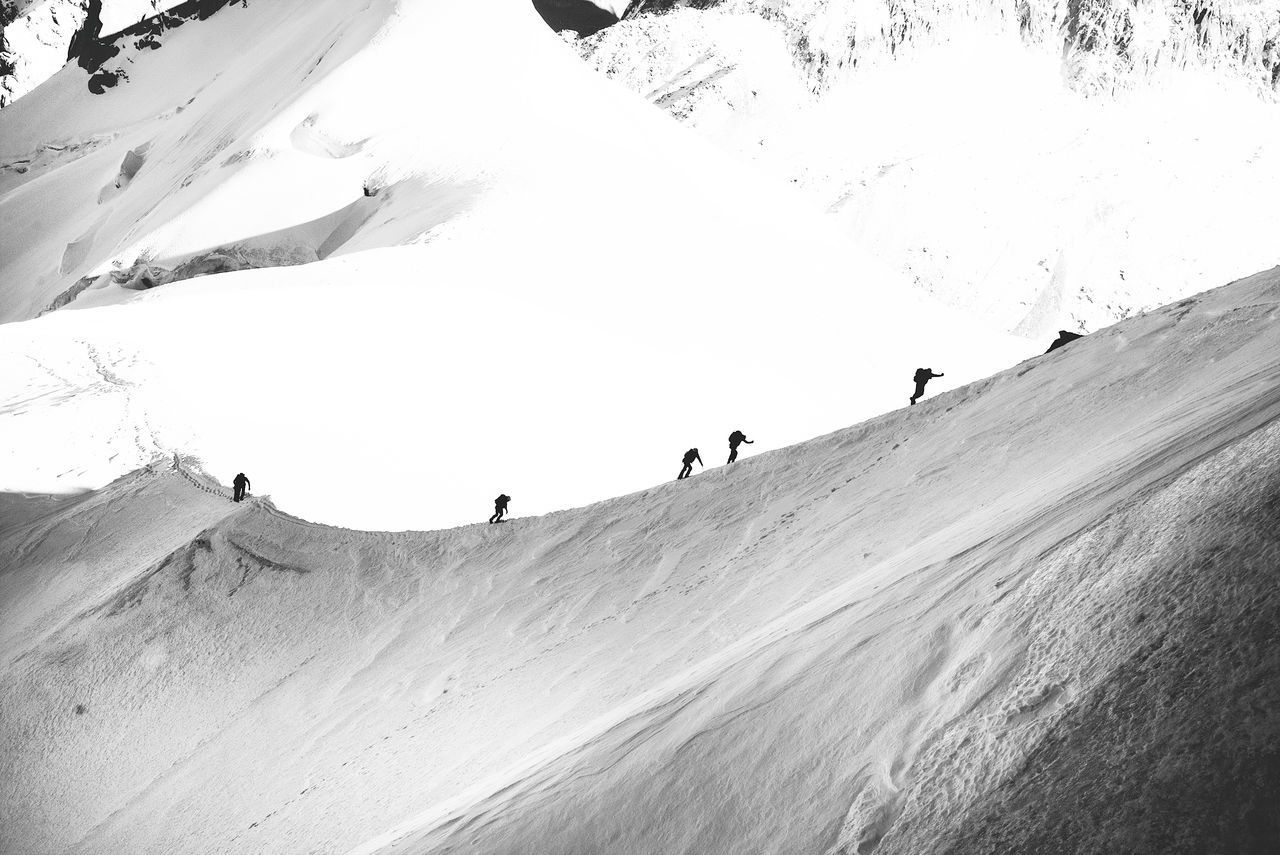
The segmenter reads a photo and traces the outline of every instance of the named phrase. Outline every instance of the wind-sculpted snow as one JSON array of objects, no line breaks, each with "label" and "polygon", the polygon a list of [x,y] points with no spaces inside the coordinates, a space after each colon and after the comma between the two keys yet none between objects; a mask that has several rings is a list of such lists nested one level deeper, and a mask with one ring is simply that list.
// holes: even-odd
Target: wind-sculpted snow
[{"label": "wind-sculpted snow", "polygon": [[1280,269],[1113,326],[987,379],[819,439],[578,510],[437,532],[369,533],[314,525],[282,514],[263,498],[236,507],[188,460],[167,460],[78,499],[5,498],[0,538],[0,626],[5,631],[0,686],[0,849],[29,852],[696,852],[1201,851],[1271,852],[1276,844],[1277,617],[1275,516],[1280,487]]}]

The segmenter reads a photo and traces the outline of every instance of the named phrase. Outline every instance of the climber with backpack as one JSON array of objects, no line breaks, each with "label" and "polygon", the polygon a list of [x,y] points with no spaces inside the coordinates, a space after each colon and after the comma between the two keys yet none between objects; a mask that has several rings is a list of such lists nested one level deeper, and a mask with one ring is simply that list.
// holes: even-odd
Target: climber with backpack
[{"label": "climber with backpack", "polygon": [[233,480],[233,501],[238,503],[243,500],[250,485],[250,481],[243,472],[237,474]]},{"label": "climber with backpack", "polygon": [[495,513],[490,517],[489,522],[491,524],[502,522],[507,509],[508,504],[512,498],[506,494],[502,494],[495,499]]},{"label": "climber with backpack", "polygon": [[915,390],[910,399],[910,404],[914,405],[917,399],[923,396],[927,382],[931,379],[946,376],[942,373],[933,373],[931,368],[918,368],[914,374]]},{"label": "climber with backpack", "polygon": [[730,452],[728,457],[727,464],[732,464],[737,458],[739,444],[753,444],[753,441],[747,439],[745,435],[740,430],[736,430],[730,434],[728,439]]},{"label": "climber with backpack", "polygon": [[678,476],[677,481],[690,476],[692,472],[692,463],[696,460],[700,466],[704,465],[701,460],[698,449],[696,447],[688,450],[682,458],[683,466]]}]

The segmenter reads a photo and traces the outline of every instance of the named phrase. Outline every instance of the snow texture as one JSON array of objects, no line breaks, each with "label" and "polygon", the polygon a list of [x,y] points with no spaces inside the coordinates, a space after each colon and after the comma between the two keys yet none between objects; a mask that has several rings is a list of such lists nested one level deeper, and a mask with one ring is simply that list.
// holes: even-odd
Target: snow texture
[{"label": "snow texture", "polygon": [[0,579],[0,849],[33,853],[289,852],[632,852],[1271,851],[1277,839],[1280,599],[1274,581],[1280,477],[1280,269],[1121,323],[981,381],[827,436],[579,510],[438,532],[368,533],[310,524],[279,512],[265,497],[236,506],[187,459],[167,459],[76,499],[5,496]]},{"label": "snow texture", "polygon": [[[1154,6],[1134,3],[740,3],[628,17],[588,42],[557,37],[525,0],[271,0],[125,41],[98,74],[69,64],[0,112],[0,853],[590,853],[1274,852],[1280,839],[1279,682],[1280,268],[1187,296],[1275,262],[1276,113],[1268,92],[1267,4]],[[739,463],[719,466],[734,428],[756,440]],[[922,365],[945,373],[910,407],[911,375]],[[233,505],[224,481],[246,471],[257,495]],[[515,517],[500,525],[478,524],[502,492]],[[709,466],[672,482],[691,444]],[[1044,355],[1059,328],[1091,334]]]}]

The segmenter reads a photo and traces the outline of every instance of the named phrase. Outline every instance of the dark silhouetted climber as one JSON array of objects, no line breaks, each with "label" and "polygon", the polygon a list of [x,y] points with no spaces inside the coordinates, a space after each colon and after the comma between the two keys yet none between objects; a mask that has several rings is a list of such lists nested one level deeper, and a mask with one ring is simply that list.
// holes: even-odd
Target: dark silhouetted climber
[{"label": "dark silhouetted climber", "polygon": [[1052,342],[1046,353],[1048,353],[1070,342],[1082,337],[1082,335],[1074,333],[1064,330],[1060,330],[1059,336],[1056,340]]},{"label": "dark silhouetted climber", "polygon": [[250,484],[249,480],[244,473],[238,473],[233,480],[233,501],[240,502],[245,496]]},{"label": "dark silhouetted climber", "polygon": [[741,443],[753,444],[752,440],[748,440],[740,430],[736,430],[730,434],[728,439],[730,451],[727,463],[732,464],[737,458],[738,448]]},{"label": "dark silhouetted climber", "polygon": [[489,518],[489,523],[492,524],[501,522],[507,510],[507,506],[511,499],[511,497],[505,494],[502,494],[495,499],[495,513]]},{"label": "dark silhouetted climber", "polygon": [[683,466],[678,476],[677,481],[690,476],[692,472],[692,463],[696,460],[700,466],[704,465],[701,460],[698,449],[696,447],[688,450],[685,454],[682,460]]},{"label": "dark silhouetted climber", "polygon": [[915,390],[910,399],[910,404],[914,405],[917,399],[923,396],[927,382],[931,379],[946,376],[942,373],[934,374],[930,368],[918,368],[914,374]]}]

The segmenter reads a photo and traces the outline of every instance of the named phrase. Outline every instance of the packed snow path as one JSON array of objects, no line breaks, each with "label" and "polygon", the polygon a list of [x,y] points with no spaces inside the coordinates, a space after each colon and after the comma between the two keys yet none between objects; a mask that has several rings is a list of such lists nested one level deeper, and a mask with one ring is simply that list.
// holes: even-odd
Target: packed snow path
[{"label": "packed snow path", "polygon": [[368,533],[302,523],[258,498],[237,507],[167,460],[77,499],[6,496],[0,535],[0,851],[33,853],[360,852],[615,852],[1266,851],[1277,843],[1280,601],[1274,576],[1280,553],[1274,529],[1280,491],[1280,271],[1271,271],[1120,324],[988,379],[828,436],[579,510],[438,532]]}]

